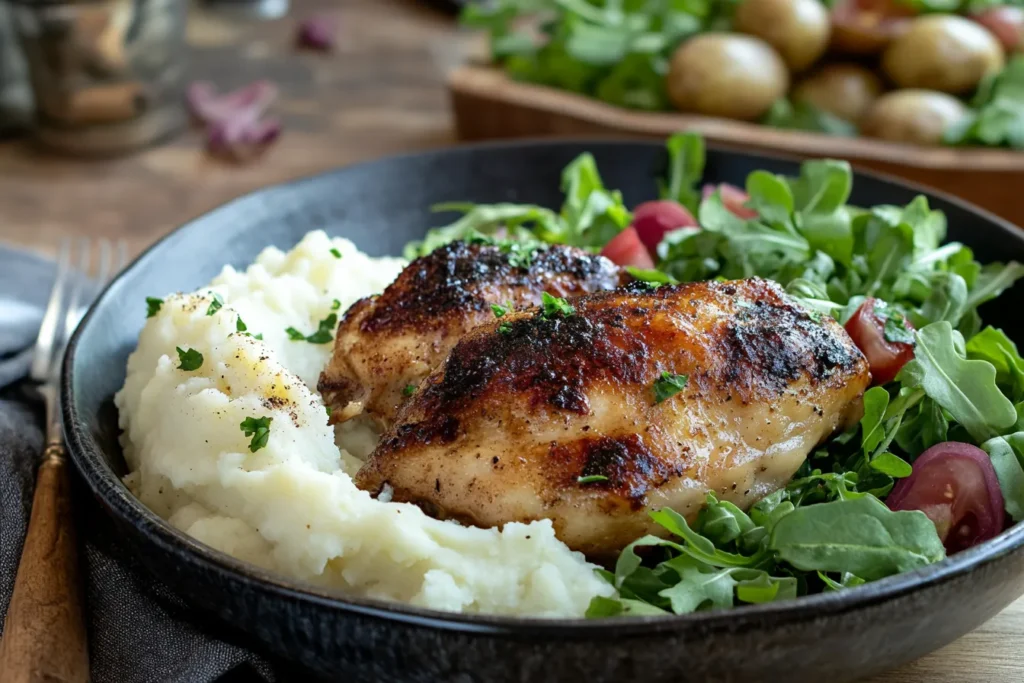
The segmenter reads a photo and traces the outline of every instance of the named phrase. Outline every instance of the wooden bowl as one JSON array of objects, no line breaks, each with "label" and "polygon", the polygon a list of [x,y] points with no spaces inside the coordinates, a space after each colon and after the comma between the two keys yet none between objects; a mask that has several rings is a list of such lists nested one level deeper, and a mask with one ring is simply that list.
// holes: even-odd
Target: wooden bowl
[{"label": "wooden bowl", "polygon": [[802,157],[829,157],[849,160],[854,166],[901,176],[945,191],[975,203],[1020,226],[1024,226],[1024,152],[987,148],[920,147],[865,138],[850,138],[772,128],[750,123],[688,114],[643,112],[619,108],[587,97],[546,87],[512,81],[498,68],[463,65],[450,73],[448,83],[458,136],[465,140],[549,136],[599,136],[664,138],[680,129],[699,132],[709,141],[751,152],[782,152]]}]

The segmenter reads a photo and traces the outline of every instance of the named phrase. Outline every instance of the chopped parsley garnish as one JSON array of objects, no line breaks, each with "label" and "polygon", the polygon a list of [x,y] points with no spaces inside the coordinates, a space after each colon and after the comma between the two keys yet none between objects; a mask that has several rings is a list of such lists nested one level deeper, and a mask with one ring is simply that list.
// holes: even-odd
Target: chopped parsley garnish
[{"label": "chopped parsley garnish", "polygon": [[507,334],[511,332],[512,328],[511,324],[507,322],[504,322],[499,325],[498,330],[499,334]]},{"label": "chopped parsley garnish", "polygon": [[341,301],[337,299],[333,299],[332,303],[331,308],[332,311],[336,311],[340,309],[341,305]]},{"label": "chopped parsley garnish", "polygon": [[820,324],[823,319],[821,313],[815,310],[807,310],[807,316],[812,322]]},{"label": "chopped parsley garnish", "polygon": [[603,475],[589,475],[578,477],[577,482],[581,484],[585,484],[601,482],[608,481],[608,477]]},{"label": "chopped parsley garnish", "polygon": [[202,366],[203,360],[202,354],[194,349],[183,350],[181,347],[175,347],[178,355],[180,363],[178,369],[186,371],[192,371],[196,370]]},{"label": "chopped parsley garnish", "polygon": [[688,380],[688,375],[673,374],[668,372],[662,372],[660,378],[656,380],[653,386],[655,400],[655,404],[660,403],[672,397],[680,392],[687,386]]},{"label": "chopped parsley garnish", "polygon": [[409,397],[413,395],[417,390],[417,386],[413,384],[407,384],[403,390],[403,394],[405,397]]},{"label": "chopped parsley garnish", "polygon": [[160,311],[164,301],[163,299],[152,297],[146,297],[147,311],[147,318],[150,318],[156,315]]},{"label": "chopped parsley garnish", "polygon": [[328,343],[333,340],[333,333],[337,325],[337,315],[332,313],[319,322],[317,331],[307,336],[295,328],[291,327],[286,328],[286,332],[291,340],[296,341],[306,341],[310,343],[321,344]]},{"label": "chopped parsley garnish", "polygon": [[270,425],[273,419],[272,417],[253,418],[245,418],[240,424],[240,427],[246,437],[252,436],[249,446],[249,450],[254,453],[268,445],[269,433]]},{"label": "chopped parsley garnish", "polygon": [[340,259],[342,258],[342,255],[340,251],[336,248],[332,248],[331,247],[330,252],[335,258]]},{"label": "chopped parsley garnish", "polygon": [[655,269],[643,269],[632,266],[627,266],[626,270],[631,276],[647,285],[650,289],[655,289],[664,284],[679,285],[679,281],[671,275]]},{"label": "chopped parsley garnish", "polygon": [[331,415],[332,417],[333,412],[332,408],[328,405],[325,404],[325,408],[327,415],[330,420]]},{"label": "chopped parsley garnish", "polygon": [[503,306],[499,304],[491,304],[490,306],[493,313],[496,318],[500,318],[504,316],[509,312],[510,308]]},{"label": "chopped parsley garnish", "polygon": [[222,297],[218,293],[212,293],[213,299],[206,312],[206,316],[212,316],[219,310],[223,307],[223,301]]},{"label": "chopped parsley garnish", "polygon": [[555,297],[546,292],[542,294],[542,309],[541,317],[545,319],[550,319],[559,315],[567,317],[575,314],[575,308],[563,298]]},{"label": "chopped parsley garnish", "polygon": [[239,315],[236,321],[236,331],[242,335],[251,337],[258,340],[263,340],[263,336],[262,333],[254,335],[247,331],[247,327]]}]

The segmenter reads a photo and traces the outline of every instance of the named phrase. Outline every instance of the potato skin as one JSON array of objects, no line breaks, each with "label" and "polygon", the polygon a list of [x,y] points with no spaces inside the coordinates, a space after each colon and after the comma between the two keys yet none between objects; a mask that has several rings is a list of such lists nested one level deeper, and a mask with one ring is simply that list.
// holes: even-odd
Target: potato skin
[{"label": "potato skin", "polygon": [[889,46],[882,57],[882,67],[887,76],[900,87],[936,90],[953,94],[964,94],[974,89],[985,76],[1001,70],[1005,62],[1002,46],[993,34],[975,22],[959,16],[934,14],[923,16],[914,20],[906,32]]},{"label": "potato skin", "polygon": [[819,0],[744,0],[735,10],[734,23],[736,30],[763,39],[779,53],[791,71],[798,72],[806,69],[818,61],[828,47],[831,28],[828,12]]},{"label": "potato skin", "polygon": [[884,91],[883,83],[875,73],[865,67],[855,64],[838,63],[826,65],[816,70],[795,86],[792,95],[792,100],[805,102],[847,121],[857,122]]},{"label": "potato skin", "polygon": [[951,95],[935,91],[908,89],[891,92],[880,97],[865,114],[861,122],[861,133],[866,136],[897,142],[924,145],[940,144],[947,129],[967,115],[967,109],[961,101]]},{"label": "potato skin", "polygon": [[842,54],[852,55],[871,56],[881,53],[890,43],[907,29],[915,11],[897,0],[838,0],[831,12],[832,33],[829,49]]},{"label": "potato skin", "polygon": [[695,36],[678,47],[672,57],[666,80],[666,87],[670,101],[681,111],[745,120],[756,120],[766,113],[774,101],[784,96],[789,88],[789,74],[781,57],[763,40],[748,35],[711,32]]}]

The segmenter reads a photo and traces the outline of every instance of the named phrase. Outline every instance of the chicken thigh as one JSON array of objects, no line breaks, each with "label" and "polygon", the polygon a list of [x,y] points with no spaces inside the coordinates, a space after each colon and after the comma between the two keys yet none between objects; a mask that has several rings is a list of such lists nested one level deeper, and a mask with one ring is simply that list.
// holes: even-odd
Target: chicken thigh
[{"label": "chicken thigh", "polygon": [[549,518],[562,542],[593,557],[610,556],[644,533],[664,533],[648,516],[649,511],[669,506],[693,521],[709,491],[744,508],[787,483],[815,445],[860,418],[862,395],[870,381],[866,360],[838,323],[802,309],[774,283],[753,279],[721,283],[705,282],[651,289],[640,283],[576,299],[571,312],[531,309],[476,328],[454,347],[445,361],[423,382],[356,477],[358,486],[376,493],[388,484],[393,500],[417,503],[432,515],[484,527]]},{"label": "chicken thigh", "polygon": [[332,419],[337,423],[365,413],[383,427],[389,426],[399,405],[413,392],[419,381],[438,365],[462,336],[477,325],[496,319],[490,304],[501,304],[516,308],[540,304],[544,291],[559,298],[612,289],[631,278],[607,259],[569,246],[530,248],[452,242],[412,262],[381,295],[360,300],[347,311],[337,330],[332,358],[320,377],[317,388],[332,411]]}]

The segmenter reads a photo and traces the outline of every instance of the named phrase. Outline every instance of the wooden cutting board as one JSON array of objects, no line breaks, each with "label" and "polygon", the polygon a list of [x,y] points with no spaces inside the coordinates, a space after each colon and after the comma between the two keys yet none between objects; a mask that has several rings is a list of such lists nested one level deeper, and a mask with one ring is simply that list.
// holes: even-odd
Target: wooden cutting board
[{"label": "wooden cutting board", "polygon": [[623,109],[587,97],[551,88],[512,81],[499,69],[483,66],[463,65],[450,72],[448,82],[457,134],[463,140],[549,136],[592,137],[637,137],[662,139],[679,130],[697,131],[713,143],[746,151],[777,153],[802,157],[826,157],[846,159],[856,166],[898,176],[959,196],[1024,227],[1024,152],[990,148],[923,147],[885,142],[867,138],[850,138],[776,129],[744,122],[687,114],[646,112]]}]

